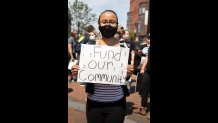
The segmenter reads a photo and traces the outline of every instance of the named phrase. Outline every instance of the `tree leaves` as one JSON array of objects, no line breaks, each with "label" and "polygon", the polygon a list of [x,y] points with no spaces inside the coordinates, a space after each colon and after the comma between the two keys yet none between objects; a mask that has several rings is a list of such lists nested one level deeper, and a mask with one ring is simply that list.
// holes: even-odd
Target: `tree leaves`
[{"label": "tree leaves", "polygon": [[77,30],[77,25],[78,21],[80,23],[80,27],[79,27],[81,32],[79,33],[84,33],[85,27],[91,24],[91,22],[93,22],[97,20],[96,15],[97,14],[91,13],[92,9],[88,7],[88,5],[80,1],[76,0],[75,0],[73,4],[74,5],[70,5],[70,9],[68,9],[70,12],[68,14],[70,13],[71,19],[70,17],[74,30]]}]

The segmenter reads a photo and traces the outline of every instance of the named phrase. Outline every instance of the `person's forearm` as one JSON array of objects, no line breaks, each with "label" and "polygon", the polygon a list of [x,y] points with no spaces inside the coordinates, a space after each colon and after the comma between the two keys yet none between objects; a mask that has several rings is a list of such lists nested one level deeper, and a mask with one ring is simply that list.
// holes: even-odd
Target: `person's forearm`
[{"label": "person's forearm", "polygon": [[142,70],[144,70],[147,63],[147,56],[146,56],[142,66],[141,69]]},{"label": "person's forearm", "polygon": [[70,52],[71,59],[74,59],[72,49]]},{"label": "person's forearm", "polygon": [[131,54],[131,63],[133,66],[135,59],[135,51],[132,51]]},{"label": "person's forearm", "polygon": [[73,58],[73,52],[72,47],[69,43],[68,45],[69,52],[70,54],[72,60]]}]

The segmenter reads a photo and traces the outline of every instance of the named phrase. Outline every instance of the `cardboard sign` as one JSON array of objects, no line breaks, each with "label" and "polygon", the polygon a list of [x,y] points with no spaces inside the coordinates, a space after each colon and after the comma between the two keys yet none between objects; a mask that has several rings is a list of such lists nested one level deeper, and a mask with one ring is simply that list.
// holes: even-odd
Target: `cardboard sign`
[{"label": "cardboard sign", "polygon": [[71,61],[73,60],[71,59],[68,65],[68,70],[72,70],[71,69],[73,66],[78,64],[78,60]]},{"label": "cardboard sign", "polygon": [[80,60],[79,64],[80,68],[78,72],[78,82],[95,83],[107,84],[124,85],[127,72],[128,59],[129,55],[129,48],[118,47],[106,46],[91,45],[83,44],[81,48]]}]

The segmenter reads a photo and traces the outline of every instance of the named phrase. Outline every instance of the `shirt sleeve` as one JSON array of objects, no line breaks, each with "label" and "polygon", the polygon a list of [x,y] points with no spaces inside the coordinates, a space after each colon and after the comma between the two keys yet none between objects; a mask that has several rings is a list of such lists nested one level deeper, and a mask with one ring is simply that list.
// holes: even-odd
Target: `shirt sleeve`
[{"label": "shirt sleeve", "polygon": [[68,37],[68,44],[74,44],[74,40],[71,36],[69,39]]}]

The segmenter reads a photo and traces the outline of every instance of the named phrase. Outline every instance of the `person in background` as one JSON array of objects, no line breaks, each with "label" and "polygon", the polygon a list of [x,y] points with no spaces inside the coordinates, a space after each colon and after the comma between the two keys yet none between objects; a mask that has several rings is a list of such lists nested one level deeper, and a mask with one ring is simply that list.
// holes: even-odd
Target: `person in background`
[{"label": "person in background", "polygon": [[123,26],[119,26],[117,32],[117,36],[120,42],[123,43],[124,41],[123,34],[124,36],[125,32]]},{"label": "person in background", "polygon": [[87,44],[89,41],[91,34],[93,34],[95,30],[94,26],[92,25],[88,25],[90,26],[86,27],[86,32],[84,36],[85,36],[85,38],[83,44]]},{"label": "person in background", "polygon": [[[138,113],[143,114],[141,115],[146,115],[148,110],[147,109],[148,104],[148,100],[150,89],[150,35],[148,35],[146,39],[146,43],[148,44],[148,49],[143,49],[148,51],[143,51],[143,53],[147,53],[147,56],[144,62],[140,71],[140,74],[144,74],[143,75],[142,83],[140,91],[141,101],[141,106],[139,108]],[[148,117],[149,119],[149,116]]]},{"label": "person in background", "polygon": [[68,38],[68,51],[71,59],[73,62],[75,58],[76,60],[76,54],[75,49],[76,43],[75,39],[76,41],[76,33],[74,30],[71,34],[71,36],[72,37]]},{"label": "person in background", "polygon": [[135,73],[137,76],[137,81],[136,92],[139,92],[139,95],[141,95],[141,90],[140,92],[142,85],[142,80],[144,75],[141,70],[143,70],[142,68],[143,64],[145,61],[146,59],[147,61],[147,52],[146,52],[148,49],[147,39],[145,37],[144,41],[145,42],[143,42],[139,45],[139,49],[137,50],[135,58],[136,58],[135,60],[135,64],[134,69],[135,67]]},{"label": "person in background", "polygon": [[[74,59],[76,59],[76,54],[75,50],[76,42],[75,40],[76,36],[76,32],[71,32],[71,36],[72,37],[68,38],[68,63],[69,63],[71,59],[73,63]],[[68,70],[68,75],[70,75],[70,79],[69,77],[68,80],[69,83],[72,82],[73,78],[71,71],[72,70]]]},{"label": "person in background", "polygon": [[[130,35],[128,30],[125,30],[123,35],[122,36],[124,43],[125,41],[124,45],[127,45],[128,48],[130,48],[129,56],[128,63],[129,64],[133,66],[134,66],[135,54],[135,46],[134,42],[130,40]],[[131,76],[128,76],[126,80],[127,80],[127,86],[130,92],[131,84]]]}]

